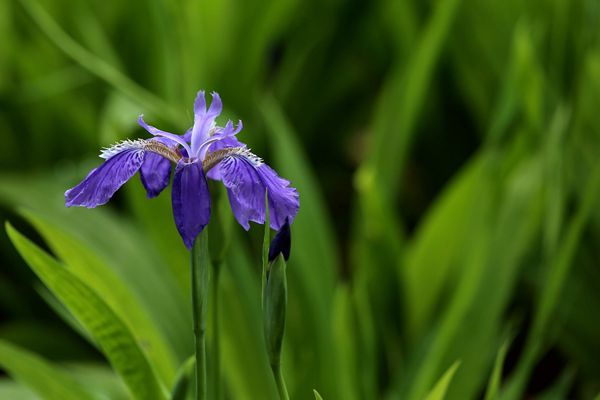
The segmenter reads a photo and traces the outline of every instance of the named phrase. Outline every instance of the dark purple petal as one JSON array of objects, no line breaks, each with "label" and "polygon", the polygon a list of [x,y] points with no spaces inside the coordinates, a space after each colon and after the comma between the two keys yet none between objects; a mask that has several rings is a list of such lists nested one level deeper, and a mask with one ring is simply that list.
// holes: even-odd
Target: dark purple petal
[{"label": "dark purple petal", "polygon": [[196,162],[187,164],[181,160],[177,165],[173,181],[172,196],[172,203],[175,222],[178,230],[187,248],[190,250],[197,236],[209,222],[211,209],[210,200],[210,195],[207,182],[203,172],[202,163]]},{"label": "dark purple petal", "polygon": [[265,220],[265,190],[268,190],[268,199],[271,229],[279,230],[285,224],[287,219],[291,223],[298,212],[299,206],[298,194],[295,188],[290,187],[288,181],[278,176],[275,171],[265,164],[257,166],[244,157],[231,156],[223,159],[214,169],[218,168],[221,179],[228,190],[228,195],[234,215],[239,223],[247,230],[249,229],[249,221],[264,224]]},{"label": "dark purple petal", "polygon": [[143,185],[147,192],[148,198],[153,198],[159,195],[166,186],[168,186],[170,180],[171,164],[170,160],[167,159],[158,154],[150,152],[147,152],[144,157],[144,161],[140,169],[140,177]]},{"label": "dark purple petal", "polygon": [[144,160],[144,151],[140,149],[128,149],[111,157],[96,169],[92,170],[82,182],[73,188],[65,192],[66,207],[77,206],[81,206],[91,208],[107,203],[114,193],[138,171]]}]

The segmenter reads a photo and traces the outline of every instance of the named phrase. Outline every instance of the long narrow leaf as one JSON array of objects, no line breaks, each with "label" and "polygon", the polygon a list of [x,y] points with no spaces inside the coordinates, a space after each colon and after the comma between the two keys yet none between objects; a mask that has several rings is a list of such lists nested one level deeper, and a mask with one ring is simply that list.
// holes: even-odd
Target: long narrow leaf
[{"label": "long narrow leaf", "polygon": [[67,307],[78,321],[86,328],[100,348],[127,385],[133,397],[142,400],[160,400],[165,398],[164,388],[157,378],[153,369],[141,349],[141,345],[135,339],[125,324],[93,290],[70,272],[62,265],[17,231],[11,225],[7,224],[7,232],[11,240],[23,258],[46,285]]},{"label": "long narrow leaf", "polygon": [[37,393],[42,398],[48,400],[92,400],[95,398],[81,386],[65,371],[34,354],[24,349],[18,347],[7,342],[0,340],[0,366],[18,381]]}]

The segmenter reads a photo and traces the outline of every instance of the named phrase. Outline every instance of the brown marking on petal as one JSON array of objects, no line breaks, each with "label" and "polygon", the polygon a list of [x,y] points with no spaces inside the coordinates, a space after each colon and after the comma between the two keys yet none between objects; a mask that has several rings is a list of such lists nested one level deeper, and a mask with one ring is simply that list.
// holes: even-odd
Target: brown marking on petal
[{"label": "brown marking on petal", "polygon": [[244,158],[251,162],[253,165],[258,166],[262,164],[262,159],[255,155],[246,147],[232,147],[213,151],[215,152],[208,153],[203,162],[203,167],[205,174],[209,171],[221,161],[226,157],[235,156]]},{"label": "brown marking on petal", "polygon": [[151,140],[146,144],[145,149],[148,151],[150,151],[160,155],[170,160],[175,163],[179,163],[178,162],[182,157],[182,156],[178,149],[170,147],[159,142],[154,140]]}]

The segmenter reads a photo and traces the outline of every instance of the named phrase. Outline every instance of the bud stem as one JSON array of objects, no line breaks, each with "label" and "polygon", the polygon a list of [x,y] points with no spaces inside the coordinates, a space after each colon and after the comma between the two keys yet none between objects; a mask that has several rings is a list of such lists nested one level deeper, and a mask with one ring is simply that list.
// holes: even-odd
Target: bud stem
[{"label": "bud stem", "polygon": [[277,387],[280,399],[283,400],[289,400],[289,396],[287,390],[281,369],[280,364],[275,364],[277,365],[271,365],[272,370],[273,372]]}]

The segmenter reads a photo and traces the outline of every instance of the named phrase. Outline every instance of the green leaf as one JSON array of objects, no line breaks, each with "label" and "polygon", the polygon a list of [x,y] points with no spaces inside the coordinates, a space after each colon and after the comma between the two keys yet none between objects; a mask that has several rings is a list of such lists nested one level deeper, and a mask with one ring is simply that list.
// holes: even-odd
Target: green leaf
[{"label": "green leaf", "polygon": [[373,125],[372,145],[365,161],[358,172],[358,176],[373,176],[367,181],[371,184],[360,187],[363,197],[375,192],[384,194],[385,198],[392,199],[397,191],[398,181],[410,147],[436,65],[462,0],[447,0],[435,2],[432,15],[420,34],[420,40],[408,61],[401,59],[395,67],[386,82],[378,104]]},{"label": "green leaf", "polygon": [[68,373],[57,366],[52,364],[40,357],[26,350],[2,340],[0,340],[0,364],[13,378],[37,393],[42,398],[48,400],[92,400],[95,398],[75,381]]},{"label": "green leaf", "polygon": [[315,398],[315,400],[323,400],[322,396],[316,391],[318,390],[313,389],[313,393]]},{"label": "green leaf", "polygon": [[498,392],[500,387],[503,367],[506,356],[508,349],[508,341],[505,341],[499,350],[495,361],[493,370],[486,391],[485,400],[492,400],[496,399]]},{"label": "green leaf", "polygon": [[[131,181],[125,189],[140,187],[140,203],[150,207],[144,215],[145,219],[153,221],[162,220],[170,230],[162,229],[162,235],[157,227],[156,237],[147,230],[142,230],[136,221],[122,214],[117,214],[109,207],[100,207],[92,210],[77,208],[64,208],[64,190],[85,175],[93,164],[86,163],[83,168],[61,169],[53,173],[46,173],[30,176],[13,174],[0,176],[0,200],[11,208],[32,210],[38,215],[70,236],[76,238],[118,276],[135,295],[154,323],[160,330],[177,356],[177,362],[183,362],[193,352],[193,336],[189,334],[191,323],[191,303],[189,296],[189,260],[187,251],[174,227],[169,196],[161,196],[149,202],[145,197],[142,185]],[[175,272],[168,267],[176,264],[186,275],[185,283],[178,287]],[[152,238],[166,246],[161,247],[153,243]],[[169,252],[166,244],[171,246]],[[159,210],[154,208],[163,205]]]},{"label": "green leaf", "polygon": [[137,101],[145,109],[169,119],[175,123],[181,123],[185,116],[158,97],[143,88],[117,69],[79,44],[64,31],[60,27],[36,0],[21,0],[21,3],[33,20],[48,37],[58,47],[66,54],[86,69],[112,85],[115,89],[127,96],[133,101]]},{"label": "green leaf", "polygon": [[278,399],[277,392],[268,360],[263,328],[260,301],[260,291],[259,272],[256,267],[257,263],[250,263],[244,247],[240,243],[239,237],[234,237],[227,261],[222,268],[220,277],[221,285],[220,300],[221,308],[221,339],[223,372],[228,390],[232,398],[243,400],[254,400],[257,392],[261,394],[261,399],[270,400]]},{"label": "green leaf", "polygon": [[287,323],[291,347],[297,351],[306,346],[311,346],[316,350],[308,355],[312,359],[306,360],[306,353],[296,355],[305,360],[306,369],[302,374],[307,381],[301,384],[315,384],[325,393],[333,393],[335,384],[330,378],[331,371],[336,370],[330,326],[331,310],[335,288],[335,282],[339,264],[337,249],[331,221],[316,178],[291,126],[276,100],[267,96],[263,101],[261,110],[267,127],[278,172],[297,188],[300,198],[300,211],[293,222],[294,250],[289,262],[288,278],[290,294],[289,307],[301,310],[302,318],[295,318],[296,314],[290,311]]},{"label": "green leaf", "polygon": [[429,393],[425,399],[426,400],[444,400],[449,385],[454,375],[460,364],[458,360],[450,367],[440,379],[435,386]]},{"label": "green leaf", "polygon": [[183,400],[187,399],[189,394],[193,391],[194,380],[195,360],[195,356],[192,356],[182,365],[177,375],[175,383],[171,392],[170,400]]},{"label": "green leaf", "polygon": [[122,378],[135,398],[140,399],[164,399],[165,395],[161,384],[157,378],[155,372],[141,349],[142,345],[138,343],[126,325],[102,299],[87,285],[74,275],[66,268],[17,231],[8,222],[6,228],[11,240],[21,255],[32,269],[45,284],[65,305],[73,315],[90,334],[108,359],[113,367]]},{"label": "green leaf", "polygon": [[63,261],[70,272],[97,293],[128,327],[138,343],[145,343],[142,349],[163,381],[167,386],[171,385],[175,376],[175,355],[161,332],[150,317],[151,310],[144,309],[135,294],[117,274],[91,249],[83,242],[54,224],[33,212],[29,211],[22,211],[25,217],[42,235],[48,243],[53,252]]},{"label": "green leaf", "polygon": [[356,378],[362,375],[360,372],[363,368],[368,368],[366,360],[361,355],[362,349],[358,344],[357,337],[362,326],[357,323],[352,300],[352,294],[348,285],[340,284],[337,289],[335,300],[333,306],[333,331],[337,353],[340,362],[338,371],[340,386],[340,395],[346,400],[356,400],[362,398],[370,398],[367,396],[362,396],[361,386],[362,380]]},{"label": "green leaf", "polygon": [[451,269],[461,255],[461,250],[465,244],[471,241],[469,235],[471,227],[463,221],[468,221],[474,207],[481,202],[480,194],[489,191],[490,186],[485,175],[485,157],[477,157],[466,165],[463,169],[450,183],[430,208],[408,248],[405,262],[400,271],[405,294],[408,313],[408,331],[411,339],[421,337],[426,323],[431,320],[431,315],[438,303],[444,287],[452,276]]},{"label": "green leaf", "polygon": [[10,378],[2,378],[0,381],[0,399],[23,400],[40,400],[40,397],[28,388],[16,382]]}]

